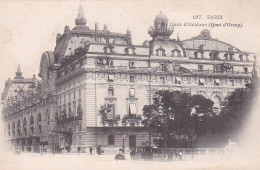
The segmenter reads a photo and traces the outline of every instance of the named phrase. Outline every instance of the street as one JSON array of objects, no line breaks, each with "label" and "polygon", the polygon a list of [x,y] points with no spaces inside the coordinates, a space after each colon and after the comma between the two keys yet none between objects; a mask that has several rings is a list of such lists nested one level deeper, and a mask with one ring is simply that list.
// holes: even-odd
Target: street
[{"label": "street", "polygon": [[115,155],[96,155],[90,156],[89,154],[83,153],[79,155],[75,153],[65,154],[60,155],[56,154],[55,155],[49,154],[23,153],[20,155],[15,155],[10,152],[2,152],[1,155],[5,155],[0,157],[0,169],[17,169],[21,170],[26,169],[26,170],[35,169],[39,170],[64,169],[74,169],[78,170],[82,169],[93,169],[97,170],[102,169],[136,169],[148,170],[156,169],[154,170],[175,169],[237,169],[255,169],[259,163],[252,159],[248,160],[241,156],[243,154],[221,155],[204,155],[196,156],[194,161],[189,157],[184,157],[184,161],[177,161],[177,160],[169,162],[157,161],[136,161],[130,159],[129,155],[125,155],[127,160],[123,161],[115,161],[114,158]]}]

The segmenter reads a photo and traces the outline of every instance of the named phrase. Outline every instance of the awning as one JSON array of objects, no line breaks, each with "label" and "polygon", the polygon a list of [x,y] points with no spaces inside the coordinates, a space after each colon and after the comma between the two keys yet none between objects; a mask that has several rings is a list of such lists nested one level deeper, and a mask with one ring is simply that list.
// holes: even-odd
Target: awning
[{"label": "awning", "polygon": [[130,97],[134,97],[135,95],[135,89],[134,88],[130,88],[130,92],[129,90],[130,94]]},{"label": "awning", "polygon": [[134,103],[130,103],[129,106],[129,114],[136,114],[136,104]]},{"label": "awning", "polygon": [[220,84],[220,80],[219,79],[215,79],[215,83],[218,84]]},{"label": "awning", "polygon": [[201,84],[205,84],[205,79],[201,78],[200,77],[199,81]]},{"label": "awning", "polygon": [[176,81],[181,81],[181,78],[180,77],[176,77]]},{"label": "awning", "polygon": [[114,80],[114,75],[110,74],[109,76],[108,74],[108,79],[110,80]]}]

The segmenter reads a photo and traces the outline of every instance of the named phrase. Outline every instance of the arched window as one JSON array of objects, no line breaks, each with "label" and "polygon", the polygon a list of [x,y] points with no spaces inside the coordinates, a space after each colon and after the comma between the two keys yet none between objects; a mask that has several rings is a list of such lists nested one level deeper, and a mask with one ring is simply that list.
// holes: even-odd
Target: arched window
[{"label": "arched window", "polygon": [[216,112],[219,112],[221,107],[221,100],[219,96],[215,96],[211,99],[214,103],[213,107]]}]

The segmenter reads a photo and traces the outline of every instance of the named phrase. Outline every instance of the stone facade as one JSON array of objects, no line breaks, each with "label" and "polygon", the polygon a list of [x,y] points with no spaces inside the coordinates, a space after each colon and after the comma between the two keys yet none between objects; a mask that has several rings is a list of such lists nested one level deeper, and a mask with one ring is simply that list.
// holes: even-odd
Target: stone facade
[{"label": "stone facade", "polygon": [[[226,96],[230,94],[234,89],[244,87],[258,71],[256,67],[255,54],[241,51],[229,44],[212,38],[208,30],[202,30],[200,35],[183,41],[170,38],[173,29],[168,22],[167,16],[161,13],[156,16],[154,24],[147,32],[152,36],[152,41],[146,41],[141,45],[132,45],[131,33],[128,29],[126,34],[115,33],[108,30],[106,24],[101,31],[96,23],[93,31],[86,24],[82,8],[80,8],[78,17],[75,21],[76,26],[71,30],[66,25],[63,34],[57,34],[55,51],[44,52],[41,58],[39,75],[41,79],[34,89],[35,100],[31,101],[27,98],[23,104],[15,109],[10,108],[25,100],[21,100],[9,103],[13,95],[7,89],[7,84],[4,92],[8,97],[3,98],[4,104],[4,118],[7,135],[15,146],[37,148],[42,144],[50,150],[54,147],[65,148],[70,151],[76,151],[78,146],[84,150],[90,147],[102,145],[106,151],[121,148],[129,149],[144,145],[149,140],[148,130],[141,125],[143,106],[152,102],[152,98],[155,91],[161,89],[177,90],[194,94],[200,94],[213,100],[216,112],[221,108],[221,104]],[[17,127],[19,122],[24,125],[19,134]]]}]

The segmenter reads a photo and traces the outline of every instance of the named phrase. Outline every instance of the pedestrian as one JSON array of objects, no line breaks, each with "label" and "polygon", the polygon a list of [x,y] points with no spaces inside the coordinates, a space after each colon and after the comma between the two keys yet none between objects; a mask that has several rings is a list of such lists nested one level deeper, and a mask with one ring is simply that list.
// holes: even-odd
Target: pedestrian
[{"label": "pedestrian", "polygon": [[78,146],[78,154],[80,154],[80,150],[81,150],[80,146]]},{"label": "pedestrian", "polygon": [[137,152],[133,149],[130,153],[131,160],[133,160],[135,157],[136,153]]},{"label": "pedestrian", "polygon": [[89,149],[90,155],[92,155],[93,149],[91,146]]},{"label": "pedestrian", "polygon": [[182,154],[183,156],[182,151],[183,150],[180,150],[178,156],[179,154],[179,160],[182,160]]},{"label": "pedestrian", "polygon": [[119,153],[115,156],[115,160],[125,160],[125,156],[123,155],[121,149],[119,149]]}]

